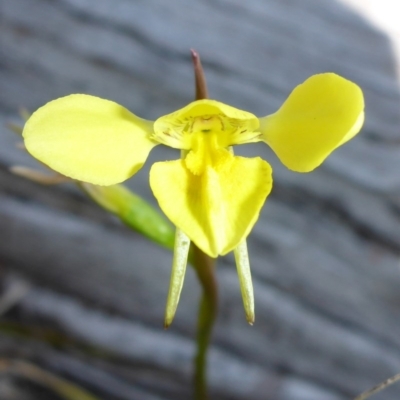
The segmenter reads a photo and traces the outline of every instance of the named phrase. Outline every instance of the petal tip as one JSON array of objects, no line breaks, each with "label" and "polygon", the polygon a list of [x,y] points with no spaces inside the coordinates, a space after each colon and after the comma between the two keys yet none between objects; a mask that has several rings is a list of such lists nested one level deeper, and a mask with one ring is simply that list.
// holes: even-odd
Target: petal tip
[{"label": "petal tip", "polygon": [[255,319],[254,315],[250,316],[246,316],[246,319],[250,326],[253,326],[255,321]]}]

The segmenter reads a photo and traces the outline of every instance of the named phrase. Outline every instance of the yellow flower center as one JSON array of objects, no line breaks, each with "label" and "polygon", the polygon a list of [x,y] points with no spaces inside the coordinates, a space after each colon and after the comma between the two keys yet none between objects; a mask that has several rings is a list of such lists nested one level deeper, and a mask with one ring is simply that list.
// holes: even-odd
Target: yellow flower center
[{"label": "yellow flower center", "polygon": [[227,144],[229,133],[224,130],[224,122],[222,117],[218,115],[207,115],[194,118],[189,129],[184,135],[184,140],[187,144],[190,151],[185,159],[185,166],[195,175],[201,175],[207,166],[212,167],[216,165],[217,161],[221,159],[228,152],[225,148]]},{"label": "yellow flower center", "polygon": [[196,140],[196,133],[200,133],[204,135],[212,136],[216,134],[217,147],[226,148],[232,145],[253,142],[261,140],[261,134],[258,129],[259,125],[258,119],[250,113],[243,112],[212,100],[199,100],[176,112],[159,118],[154,125],[154,132],[152,138],[156,141],[171,147],[186,150],[194,149]]}]

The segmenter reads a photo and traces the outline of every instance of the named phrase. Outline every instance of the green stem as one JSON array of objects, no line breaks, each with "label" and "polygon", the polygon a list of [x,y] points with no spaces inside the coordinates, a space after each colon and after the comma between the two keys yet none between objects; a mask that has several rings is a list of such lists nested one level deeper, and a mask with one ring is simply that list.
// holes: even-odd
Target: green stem
[{"label": "green stem", "polygon": [[204,253],[194,245],[192,243],[192,263],[203,290],[199,308],[197,327],[197,352],[195,358],[194,385],[195,391],[195,400],[204,400],[208,399],[207,388],[207,379],[206,375],[207,367],[207,352],[211,337],[212,330],[217,313],[218,296],[214,268],[215,270],[215,260]]}]

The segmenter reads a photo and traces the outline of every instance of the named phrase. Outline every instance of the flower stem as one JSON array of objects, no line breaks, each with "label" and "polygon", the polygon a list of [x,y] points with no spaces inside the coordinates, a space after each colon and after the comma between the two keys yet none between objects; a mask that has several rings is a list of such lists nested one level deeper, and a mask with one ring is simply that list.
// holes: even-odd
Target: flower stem
[{"label": "flower stem", "polygon": [[[208,400],[207,383],[207,353],[211,337],[213,327],[217,314],[218,298],[217,285],[215,277],[215,260],[207,255],[192,243],[191,262],[195,270],[203,291],[199,306],[197,326],[197,334],[196,338],[197,344],[197,352],[195,357],[194,386],[195,391],[194,400]],[[208,97],[208,93],[205,76],[200,59],[199,53],[192,49],[191,52],[194,70],[195,80],[195,96],[196,100],[204,99]]]},{"label": "flower stem", "polygon": [[215,276],[215,260],[204,253],[193,244],[192,251],[192,263],[203,290],[198,313],[197,330],[197,352],[195,358],[194,385],[195,393],[194,400],[204,400],[208,399],[207,390],[207,381],[206,377],[207,365],[207,352],[210,341],[212,330],[217,313],[217,305],[218,301],[217,286]]}]

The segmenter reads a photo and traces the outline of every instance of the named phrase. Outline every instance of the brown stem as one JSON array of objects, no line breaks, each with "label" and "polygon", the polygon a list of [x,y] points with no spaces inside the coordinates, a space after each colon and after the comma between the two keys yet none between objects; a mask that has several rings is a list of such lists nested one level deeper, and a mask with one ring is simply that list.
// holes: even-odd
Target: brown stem
[{"label": "brown stem", "polygon": [[389,386],[400,380],[400,373],[386,380],[363,393],[355,398],[355,400],[364,400],[377,393]]},{"label": "brown stem", "polygon": [[195,99],[197,100],[204,99],[208,98],[208,93],[206,81],[199,54],[193,49],[191,49],[191,52],[194,69],[195,75]]}]

